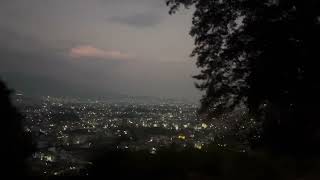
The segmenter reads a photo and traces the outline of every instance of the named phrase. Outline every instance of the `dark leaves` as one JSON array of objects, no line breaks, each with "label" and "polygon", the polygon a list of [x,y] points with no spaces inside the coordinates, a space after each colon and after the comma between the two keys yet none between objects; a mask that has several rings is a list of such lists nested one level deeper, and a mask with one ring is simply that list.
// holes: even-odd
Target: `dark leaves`
[{"label": "dark leaves", "polygon": [[[196,65],[202,70],[200,74],[194,77],[199,80],[196,87],[206,92],[202,100],[201,113],[218,115],[229,111],[243,103],[249,107],[251,113],[263,120],[267,124],[272,124],[272,129],[281,129],[268,137],[287,137],[300,139],[296,135],[300,125],[313,127],[313,131],[304,132],[308,135],[320,128],[320,122],[312,119],[319,119],[315,109],[319,108],[320,94],[320,83],[317,63],[320,59],[320,49],[318,44],[320,40],[319,14],[320,10],[320,1],[314,0],[309,1],[289,0],[169,0],[168,4],[171,8],[171,12],[175,12],[182,4],[187,7],[194,6],[195,8],[190,35],[194,37],[195,47],[191,55],[197,59]],[[267,123],[275,121],[281,123]],[[269,128],[264,128],[267,133]]]}]

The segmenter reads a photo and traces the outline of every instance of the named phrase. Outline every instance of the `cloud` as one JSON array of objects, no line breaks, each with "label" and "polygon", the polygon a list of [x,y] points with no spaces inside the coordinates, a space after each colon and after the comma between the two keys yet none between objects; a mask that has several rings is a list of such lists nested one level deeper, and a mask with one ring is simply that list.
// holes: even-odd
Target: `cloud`
[{"label": "cloud", "polygon": [[133,26],[139,28],[152,27],[158,24],[160,24],[163,18],[161,15],[153,13],[149,12],[151,13],[139,13],[128,16],[114,16],[108,19],[111,22]]},{"label": "cloud", "polygon": [[140,7],[150,7],[157,8],[166,6],[166,0],[100,0],[100,2],[106,4],[111,5],[109,4],[116,5],[128,5],[132,7],[132,6],[136,5]]},{"label": "cloud", "polygon": [[91,45],[81,45],[70,49],[69,53],[70,57],[75,58],[89,58],[108,59],[114,59],[118,60],[129,59],[131,58],[131,56],[125,53],[115,50],[111,50],[109,51],[97,48]]}]

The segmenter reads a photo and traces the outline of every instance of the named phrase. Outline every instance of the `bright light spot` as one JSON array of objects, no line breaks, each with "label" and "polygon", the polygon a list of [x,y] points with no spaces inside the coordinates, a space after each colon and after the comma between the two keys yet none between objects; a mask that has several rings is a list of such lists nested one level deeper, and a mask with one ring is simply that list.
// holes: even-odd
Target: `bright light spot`
[{"label": "bright light spot", "polygon": [[195,148],[201,150],[203,148],[203,144],[201,143],[195,143],[194,146]]},{"label": "bright light spot", "polygon": [[185,140],[186,138],[187,137],[183,135],[179,135],[178,138],[182,140]]},{"label": "bright light spot", "polygon": [[204,123],[202,123],[201,127],[205,129],[209,126],[208,125]]},{"label": "bright light spot", "polygon": [[157,149],[154,147],[153,147],[150,152],[152,154],[156,154]]},{"label": "bright light spot", "polygon": [[63,128],[64,131],[66,131],[68,127],[66,124]]}]

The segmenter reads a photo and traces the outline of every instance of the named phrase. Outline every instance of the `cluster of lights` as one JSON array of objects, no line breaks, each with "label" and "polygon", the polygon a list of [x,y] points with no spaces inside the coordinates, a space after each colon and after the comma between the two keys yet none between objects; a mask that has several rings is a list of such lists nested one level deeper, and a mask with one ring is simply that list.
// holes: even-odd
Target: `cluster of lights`
[{"label": "cluster of lights", "polygon": [[[170,145],[171,143],[179,144],[184,147],[191,144],[196,149],[203,150],[205,145],[213,141],[214,137],[209,136],[208,133],[221,129],[227,129],[227,126],[219,127],[199,121],[196,115],[196,106],[187,104],[154,104],[156,105],[144,104],[117,103],[110,104],[101,102],[83,103],[73,103],[63,99],[47,97],[41,106],[29,106],[24,109],[28,121],[26,127],[29,132],[34,132],[38,131],[42,134],[41,138],[50,141],[51,146],[58,146],[64,148],[85,148],[90,149],[94,143],[103,143],[99,138],[102,137],[116,140],[120,137],[125,137],[126,142],[122,142],[115,148],[124,149],[149,149],[150,154],[156,154],[160,146]],[[56,156],[43,153],[34,158],[47,163],[53,163],[58,160]],[[144,130],[148,128],[154,128],[169,134],[147,134]],[[142,130],[140,139],[136,139],[133,132],[140,127]],[[56,119],[61,117],[56,114],[61,114],[63,119]],[[68,170],[76,170],[75,166]],[[222,147],[226,147],[223,143]],[[60,174],[60,172],[55,173]]]}]

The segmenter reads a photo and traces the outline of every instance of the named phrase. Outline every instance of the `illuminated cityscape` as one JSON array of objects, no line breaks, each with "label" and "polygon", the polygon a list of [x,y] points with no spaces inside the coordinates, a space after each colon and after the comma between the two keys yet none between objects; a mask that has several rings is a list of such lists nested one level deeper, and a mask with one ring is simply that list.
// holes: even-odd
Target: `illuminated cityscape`
[{"label": "illuminated cityscape", "polygon": [[[216,126],[212,124],[207,124],[199,120],[197,116],[197,105],[180,101],[166,100],[161,100],[146,102],[133,98],[126,98],[119,100],[107,100],[103,101],[89,100],[82,100],[66,98],[43,97],[36,102],[27,99],[20,95],[17,99],[18,105],[26,117],[25,130],[32,133],[37,149],[30,160],[33,170],[44,175],[56,175],[70,173],[78,173],[91,164],[90,160],[94,154],[101,149],[115,149],[132,151],[147,150],[152,154],[156,154],[159,148],[168,147],[174,145],[176,149],[187,147],[191,147],[201,150],[207,144],[214,142],[219,133],[226,130],[226,126]],[[227,146],[223,144],[220,146]]]}]

